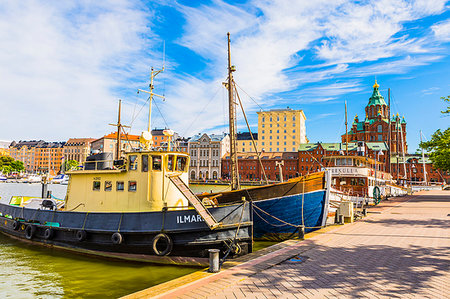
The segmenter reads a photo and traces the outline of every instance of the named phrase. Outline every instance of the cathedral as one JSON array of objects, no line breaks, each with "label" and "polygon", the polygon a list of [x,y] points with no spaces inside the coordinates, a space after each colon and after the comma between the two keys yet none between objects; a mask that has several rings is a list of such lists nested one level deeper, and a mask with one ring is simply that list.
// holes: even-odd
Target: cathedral
[{"label": "cathedral", "polygon": [[[341,136],[342,142],[356,142],[360,141],[369,142],[385,142],[391,150],[391,154],[402,153],[407,153],[408,151],[406,139],[406,122],[404,118],[400,118],[398,114],[395,117],[394,114],[389,122],[390,108],[379,91],[379,84],[375,81],[372,94],[365,108],[365,118],[360,121],[357,114],[356,115],[349,131]],[[389,141],[389,131],[391,135],[391,137]]]}]

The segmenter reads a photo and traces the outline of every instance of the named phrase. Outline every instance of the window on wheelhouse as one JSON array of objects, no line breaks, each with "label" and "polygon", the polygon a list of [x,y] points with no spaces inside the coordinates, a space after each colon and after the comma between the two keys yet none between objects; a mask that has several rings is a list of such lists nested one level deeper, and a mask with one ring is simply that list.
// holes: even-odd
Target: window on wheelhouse
[{"label": "window on wheelhouse", "polygon": [[93,181],[93,191],[100,191],[101,183],[100,181]]},{"label": "window on wheelhouse", "polygon": [[104,190],[107,191],[112,191],[112,182],[110,181],[105,181],[105,185]]},{"label": "window on wheelhouse", "polygon": [[133,192],[137,191],[137,182],[135,181],[129,181],[128,184],[129,182],[128,187],[128,191],[132,191]]},{"label": "window on wheelhouse", "polygon": [[116,188],[117,191],[124,191],[124,182],[122,181],[117,181]]},{"label": "window on wheelhouse", "polygon": [[167,170],[169,171],[173,171],[174,169],[174,156],[172,155],[168,155],[167,158]]},{"label": "window on wheelhouse", "polygon": [[129,170],[137,170],[137,155],[130,155],[129,158]]},{"label": "window on wheelhouse", "polygon": [[186,165],[187,163],[187,157],[182,156],[178,156],[177,158],[176,171],[181,171],[183,172],[187,171]]},{"label": "window on wheelhouse", "polygon": [[148,155],[142,155],[142,172],[148,172]]},{"label": "window on wheelhouse", "polygon": [[161,156],[159,155],[155,156],[152,156],[152,169],[158,171],[162,170],[161,169],[162,163]]}]

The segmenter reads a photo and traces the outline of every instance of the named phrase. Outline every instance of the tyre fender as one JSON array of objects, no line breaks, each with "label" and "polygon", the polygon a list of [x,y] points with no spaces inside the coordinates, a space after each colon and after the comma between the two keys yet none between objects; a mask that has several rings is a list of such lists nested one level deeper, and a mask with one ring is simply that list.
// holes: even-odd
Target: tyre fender
[{"label": "tyre fender", "polygon": [[18,230],[20,227],[20,222],[16,220],[12,223],[12,226],[13,230]]},{"label": "tyre fender", "polygon": [[53,238],[54,234],[54,230],[51,228],[47,228],[44,233],[44,238],[45,240],[49,240]]},{"label": "tyre fender", "polygon": [[[159,234],[158,234],[153,238],[152,245],[153,250],[156,255],[161,256],[165,256],[170,254],[173,248],[173,242],[170,237],[167,234],[161,233]],[[165,240],[166,244],[166,246],[163,250],[159,250],[157,245],[160,240]]]},{"label": "tyre fender", "polygon": [[80,230],[76,232],[76,237],[77,241],[81,242],[85,240],[86,240],[87,236],[87,232],[84,230]]},{"label": "tyre fender", "polygon": [[25,231],[25,236],[27,240],[28,238],[28,240],[32,239],[36,231],[36,226],[31,224],[30,224],[26,226]]},{"label": "tyre fender", "polygon": [[123,241],[123,235],[121,233],[117,232],[113,234],[112,235],[111,239],[113,244],[118,245],[122,243]]}]

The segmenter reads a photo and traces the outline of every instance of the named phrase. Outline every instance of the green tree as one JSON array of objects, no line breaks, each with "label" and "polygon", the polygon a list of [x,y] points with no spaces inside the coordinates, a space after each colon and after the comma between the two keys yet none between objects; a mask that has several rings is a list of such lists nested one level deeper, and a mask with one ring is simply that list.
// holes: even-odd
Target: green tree
[{"label": "green tree", "polygon": [[23,162],[18,160],[16,160],[10,163],[10,168],[11,166],[12,171],[19,172],[23,171],[25,168]]},{"label": "green tree", "polygon": [[[448,128],[443,132],[439,129],[433,134],[431,140],[426,142],[421,142],[420,147],[430,152],[429,156],[435,167],[443,171],[450,171],[450,128]],[[450,115],[450,106],[448,106],[446,111],[440,111],[445,115]],[[446,102],[450,102],[450,96],[440,98]]]},{"label": "green tree", "polygon": [[[442,111],[440,112],[446,115],[450,115],[450,104],[445,111]],[[448,97],[441,97],[442,100],[444,100],[444,102],[450,103],[450,96],[446,96]]]},{"label": "green tree", "polygon": [[1,172],[6,175],[10,173],[11,171],[11,167],[7,165],[3,165],[1,169]]},{"label": "green tree", "polygon": [[75,160],[68,160],[64,162],[64,169],[65,171],[69,171],[73,169],[77,168],[77,167],[79,164],[79,162]]}]

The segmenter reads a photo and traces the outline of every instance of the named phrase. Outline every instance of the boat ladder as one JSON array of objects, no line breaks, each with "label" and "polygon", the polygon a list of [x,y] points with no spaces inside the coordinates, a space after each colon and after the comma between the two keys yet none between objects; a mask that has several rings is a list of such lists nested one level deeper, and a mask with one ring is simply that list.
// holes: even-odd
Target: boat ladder
[{"label": "boat ladder", "polygon": [[180,178],[178,173],[173,175],[167,175],[172,182],[187,199],[197,212],[203,219],[208,226],[212,230],[220,226],[221,224],[215,220],[215,219],[212,215],[206,208],[200,200],[184,182]]}]

